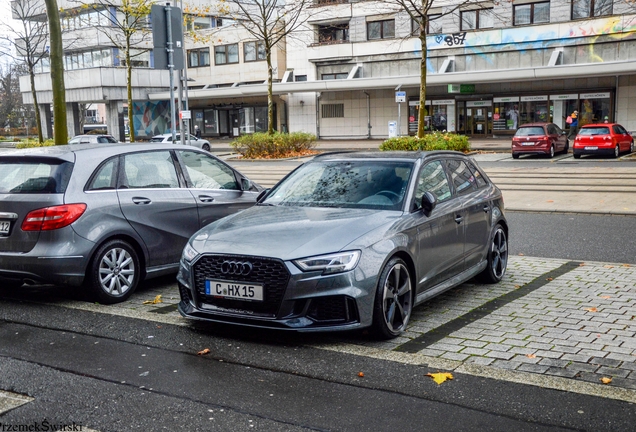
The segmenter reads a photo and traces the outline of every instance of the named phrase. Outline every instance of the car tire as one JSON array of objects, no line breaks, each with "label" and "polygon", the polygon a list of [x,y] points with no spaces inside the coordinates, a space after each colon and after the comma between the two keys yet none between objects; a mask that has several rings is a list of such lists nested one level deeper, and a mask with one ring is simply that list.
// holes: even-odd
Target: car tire
[{"label": "car tire", "polygon": [[617,146],[615,147],[613,156],[614,158],[618,158],[620,155],[620,149],[619,145],[615,145]]},{"label": "car tire", "polygon": [[515,159],[519,159],[520,155],[517,153],[512,153],[512,158]]},{"label": "car tire", "polygon": [[203,144],[202,149],[206,151],[210,151],[210,147],[209,144]]},{"label": "car tire", "polygon": [[634,153],[635,149],[635,145],[633,140],[630,144],[630,153]]},{"label": "car tire", "polygon": [[551,145],[549,152],[548,158],[553,158],[555,155],[555,149],[554,145]]},{"label": "car tire", "polygon": [[136,251],[130,244],[122,240],[111,240],[99,247],[92,259],[88,269],[86,282],[94,300],[104,304],[112,304],[122,302],[128,299],[135,290],[140,280],[141,270],[139,259]]},{"label": "car tire", "polygon": [[385,266],[380,274],[376,291],[373,314],[373,335],[379,339],[388,339],[395,338],[405,330],[412,312],[413,302],[413,296],[412,281],[410,273],[406,264],[401,258],[393,257]]},{"label": "car tire", "polygon": [[501,224],[497,224],[490,238],[487,261],[487,267],[476,278],[479,282],[491,284],[497,283],[502,280],[506,271],[508,259],[508,245],[506,233]]},{"label": "car tire", "polygon": [[576,153],[573,153],[573,157],[576,159],[580,159],[581,157],[581,155]]}]

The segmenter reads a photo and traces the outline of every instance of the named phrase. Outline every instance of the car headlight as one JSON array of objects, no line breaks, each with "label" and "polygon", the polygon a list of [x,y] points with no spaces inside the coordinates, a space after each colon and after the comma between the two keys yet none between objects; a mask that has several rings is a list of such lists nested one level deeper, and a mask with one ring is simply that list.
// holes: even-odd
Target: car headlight
[{"label": "car headlight", "polygon": [[183,251],[182,256],[182,261],[186,263],[190,264],[194,258],[198,255],[198,252],[192,247],[190,243],[187,243]]},{"label": "car headlight", "polygon": [[360,251],[350,251],[339,253],[317,256],[295,260],[292,262],[303,271],[316,271],[323,270],[323,274],[331,274],[349,271],[355,268],[359,260],[360,255]]}]

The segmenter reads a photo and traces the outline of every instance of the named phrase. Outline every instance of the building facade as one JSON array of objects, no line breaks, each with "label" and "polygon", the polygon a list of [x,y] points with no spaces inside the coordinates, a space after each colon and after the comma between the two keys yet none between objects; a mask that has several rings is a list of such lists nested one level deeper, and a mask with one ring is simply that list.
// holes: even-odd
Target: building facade
[{"label": "building facade", "polygon": [[[316,0],[303,10],[302,26],[277,46],[272,53],[274,82],[275,128],[282,131],[306,131],[325,139],[387,138],[389,122],[396,122],[398,135],[414,134],[419,116],[423,116],[428,130],[445,130],[473,136],[511,136],[520,124],[535,121],[551,121],[567,129],[565,119],[574,109],[580,112],[580,124],[607,120],[620,122],[629,130],[636,131],[636,6],[627,0],[517,0],[493,2],[440,2],[428,11],[426,107],[419,107],[420,67],[423,49],[410,16],[390,1]],[[186,24],[185,47],[188,107],[191,112],[191,129],[198,125],[204,137],[229,137],[267,129],[267,70],[262,43],[234,22],[231,15],[221,16],[203,0],[193,0],[183,9],[197,11]],[[117,52],[90,28],[82,36],[91,42],[69,51],[71,55],[66,81],[69,103],[107,101],[107,118],[120,116],[125,88],[124,69],[117,64]],[[170,98],[166,70],[154,70],[151,51],[144,62],[135,65],[134,94],[135,130],[138,137],[164,132],[171,127],[166,111]],[[35,86],[45,99],[50,92],[50,80],[43,72]],[[25,103],[30,98],[27,79],[22,87]],[[90,50],[90,62],[82,55]]]}]

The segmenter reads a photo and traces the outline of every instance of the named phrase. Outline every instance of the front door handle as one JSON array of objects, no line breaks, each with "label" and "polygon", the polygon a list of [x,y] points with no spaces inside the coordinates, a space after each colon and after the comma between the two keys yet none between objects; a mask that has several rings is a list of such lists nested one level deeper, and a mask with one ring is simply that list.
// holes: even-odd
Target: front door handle
[{"label": "front door handle", "polygon": [[207,195],[199,195],[198,197],[201,202],[212,202],[214,201],[214,197]]},{"label": "front door handle", "polygon": [[484,205],[483,210],[485,212],[489,212],[490,210],[490,206],[488,205]]},{"label": "front door handle", "polygon": [[133,197],[132,199],[133,203],[140,205],[146,205],[151,203],[151,201],[149,198],[141,197]]},{"label": "front door handle", "polygon": [[463,217],[460,215],[456,215],[455,220],[457,224],[459,224],[463,221]]}]

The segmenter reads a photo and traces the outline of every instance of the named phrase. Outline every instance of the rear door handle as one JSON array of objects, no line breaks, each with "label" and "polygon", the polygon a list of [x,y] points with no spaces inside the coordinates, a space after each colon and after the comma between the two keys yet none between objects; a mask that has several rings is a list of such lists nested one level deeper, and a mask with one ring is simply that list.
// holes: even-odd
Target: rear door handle
[{"label": "rear door handle", "polygon": [[483,209],[485,213],[486,212],[489,212],[490,210],[490,206],[488,205],[484,205]]},{"label": "rear door handle", "polygon": [[140,205],[146,205],[151,203],[151,201],[149,198],[141,197],[133,197],[132,199],[133,203]]},{"label": "rear door handle", "polygon": [[199,195],[198,197],[201,202],[212,202],[214,201],[214,197],[206,195]]},{"label": "rear door handle", "polygon": [[459,224],[463,221],[463,217],[460,215],[456,215],[455,220],[457,224]]}]

